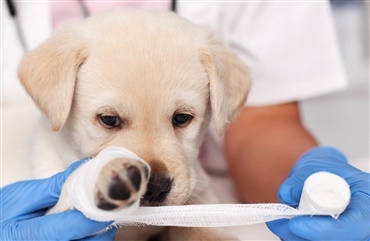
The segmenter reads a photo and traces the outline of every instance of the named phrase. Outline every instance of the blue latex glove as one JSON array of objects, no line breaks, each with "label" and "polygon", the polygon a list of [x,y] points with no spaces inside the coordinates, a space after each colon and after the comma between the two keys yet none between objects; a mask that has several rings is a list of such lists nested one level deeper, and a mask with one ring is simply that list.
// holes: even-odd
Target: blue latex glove
[{"label": "blue latex glove", "polygon": [[61,213],[44,216],[46,209],[56,204],[59,198],[64,183],[66,179],[84,160],[73,163],[65,172],[59,173],[49,178],[44,179],[18,182],[4,187],[0,189],[1,225],[1,240],[73,240],[77,239],[88,240],[113,240],[116,230],[115,228],[99,235],[91,236],[109,226],[113,222],[98,222],[87,219],[83,214],[76,210],[68,211]]},{"label": "blue latex glove", "polygon": [[283,240],[348,240],[370,240],[370,174],[363,172],[348,164],[345,156],[336,149],[328,147],[318,147],[307,152],[299,159],[285,182],[281,186],[278,194],[281,202],[296,207],[299,201],[303,186],[303,184],[307,177],[316,172],[325,171],[333,173],[343,177],[350,186],[351,192],[351,201],[345,212],[336,220],[331,217],[317,216],[313,217],[307,216],[302,216],[296,217],[290,220],[283,219],[274,221],[267,223],[269,229]]}]

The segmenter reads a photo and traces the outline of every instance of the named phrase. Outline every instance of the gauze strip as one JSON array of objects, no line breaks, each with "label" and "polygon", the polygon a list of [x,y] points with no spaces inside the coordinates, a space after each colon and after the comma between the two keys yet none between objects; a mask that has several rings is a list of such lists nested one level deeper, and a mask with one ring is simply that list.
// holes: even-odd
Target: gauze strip
[{"label": "gauze strip", "polygon": [[319,172],[312,175],[305,182],[300,202],[298,209],[282,204],[224,204],[202,205],[163,206],[159,207],[139,207],[139,200],[129,207],[114,211],[106,211],[97,208],[94,203],[94,189],[98,174],[105,164],[117,157],[124,158],[136,159],[141,162],[145,162],[129,150],[122,148],[107,148],[97,156],[78,168],[70,177],[65,185],[69,193],[68,203],[69,207],[77,209],[90,219],[98,221],[115,221],[115,224],[127,226],[139,225],[170,226],[197,227],[218,227],[246,225],[266,222],[279,219],[289,219],[301,215],[325,215],[337,218],[346,208],[350,200],[350,192],[348,184],[339,176],[325,172]]}]

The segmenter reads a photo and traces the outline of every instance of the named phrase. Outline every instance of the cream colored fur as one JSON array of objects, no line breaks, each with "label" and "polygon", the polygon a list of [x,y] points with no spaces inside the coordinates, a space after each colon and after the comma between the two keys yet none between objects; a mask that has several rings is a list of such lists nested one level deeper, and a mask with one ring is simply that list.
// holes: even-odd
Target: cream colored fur
[{"label": "cream colored fur", "polygon": [[[158,163],[165,166],[168,172],[174,179],[174,185],[164,205],[216,202],[204,183],[208,179],[197,160],[200,144],[212,116],[218,134],[223,134],[228,124],[236,115],[245,101],[250,83],[246,68],[232,52],[219,41],[207,27],[195,25],[172,13],[154,12],[131,9],[121,9],[91,18],[62,30],[45,43],[25,56],[19,68],[19,76],[22,83],[34,101],[50,122],[53,130],[58,132],[54,134],[45,130],[45,124],[41,124],[40,130],[43,134],[34,137],[32,161],[25,158],[24,162],[32,162],[32,178],[46,177],[63,170],[78,158],[93,156],[107,146],[123,146],[134,152],[149,163],[155,169]],[[162,234],[165,240],[203,240],[230,239],[232,237],[219,230],[194,228],[171,228]],[[143,228],[139,231],[135,228],[125,228],[123,233],[118,234],[117,239],[128,239],[143,240],[162,229],[152,227]],[[119,115],[123,121],[122,128],[106,129],[99,124],[98,115]],[[187,113],[193,115],[191,123],[184,128],[174,127],[171,122],[174,113]]]}]

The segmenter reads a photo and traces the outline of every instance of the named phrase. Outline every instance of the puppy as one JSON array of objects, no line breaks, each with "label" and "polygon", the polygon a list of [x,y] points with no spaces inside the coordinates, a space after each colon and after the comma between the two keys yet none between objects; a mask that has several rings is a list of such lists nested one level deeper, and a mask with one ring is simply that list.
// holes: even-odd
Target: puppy
[{"label": "puppy", "polygon": [[[230,50],[221,43],[207,27],[193,24],[173,13],[156,12],[133,9],[122,9],[89,18],[80,23],[66,28],[25,56],[19,67],[19,77],[26,90],[50,122],[53,130],[59,134],[52,134],[49,140],[57,146],[54,155],[43,147],[36,151],[38,155],[33,164],[34,178],[48,176],[67,167],[74,158],[93,156],[107,146],[123,146],[135,153],[151,166],[151,175],[141,204],[148,206],[214,203],[215,199],[206,186],[207,178],[198,161],[198,152],[211,117],[217,132],[221,135],[244,104],[250,84],[250,80],[245,66]],[[105,168],[97,184],[101,193],[97,192],[96,201],[99,208],[112,211],[130,205],[120,190],[120,186],[137,184],[138,177],[145,179],[145,168],[139,165],[120,163]],[[219,240],[232,239],[232,236],[219,229],[195,228],[166,228],[152,227],[126,228],[115,237],[120,240],[145,240],[158,233],[163,240]],[[102,197],[102,192],[107,194],[118,181],[114,193]],[[130,188],[130,195],[134,196],[136,189]],[[62,159],[58,152],[65,153]]]}]

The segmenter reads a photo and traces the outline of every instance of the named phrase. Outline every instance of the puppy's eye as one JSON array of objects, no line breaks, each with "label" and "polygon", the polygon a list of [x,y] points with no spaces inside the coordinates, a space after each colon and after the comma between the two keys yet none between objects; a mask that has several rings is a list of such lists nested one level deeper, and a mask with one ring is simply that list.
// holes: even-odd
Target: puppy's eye
[{"label": "puppy's eye", "polygon": [[172,122],[174,126],[179,127],[185,127],[190,123],[193,118],[193,116],[188,114],[175,114],[172,119]]},{"label": "puppy's eye", "polygon": [[119,127],[121,125],[121,121],[119,117],[115,116],[100,116],[99,118],[99,122],[103,127],[110,128]]}]

